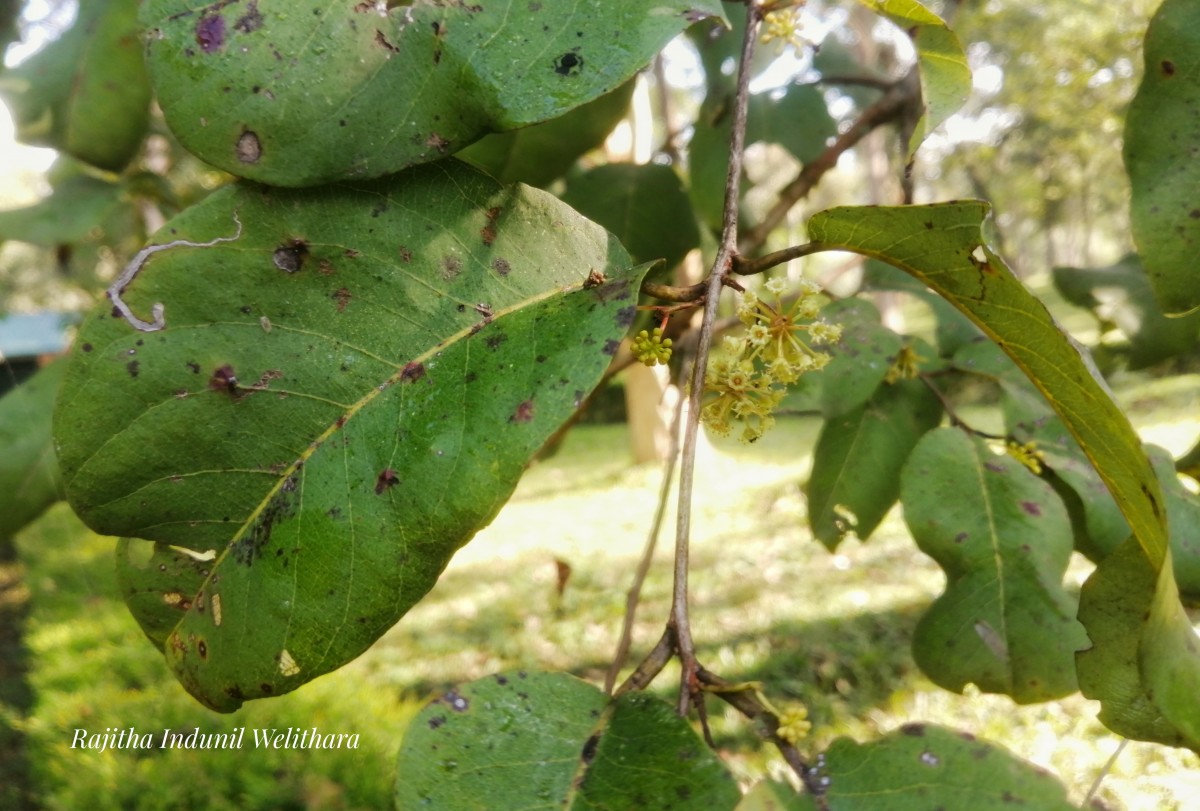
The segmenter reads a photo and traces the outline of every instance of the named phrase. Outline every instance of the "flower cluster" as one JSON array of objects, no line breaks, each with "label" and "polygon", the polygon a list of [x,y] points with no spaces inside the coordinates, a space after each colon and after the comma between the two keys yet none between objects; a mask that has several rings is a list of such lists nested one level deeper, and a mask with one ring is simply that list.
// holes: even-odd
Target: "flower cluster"
[{"label": "flower cluster", "polygon": [[763,19],[763,32],[760,39],[764,44],[773,41],[777,41],[777,53],[781,54],[789,45],[797,51],[801,51],[811,43],[802,34],[803,26],[800,9],[804,4],[803,0],[799,0],[789,7],[767,12]]},{"label": "flower cluster", "polygon": [[1035,441],[1023,443],[1009,439],[1006,444],[1006,452],[1036,475],[1040,475],[1043,470],[1044,455]]},{"label": "flower cluster", "polygon": [[668,363],[671,357],[673,341],[669,338],[663,339],[663,328],[656,328],[651,332],[642,329],[631,342],[631,350],[635,358],[646,366],[652,367],[656,365]]},{"label": "flower cluster", "polygon": [[740,420],[744,425],[742,441],[756,441],[775,422],[772,413],[786,395],[785,386],[794,383],[806,372],[822,369],[831,359],[827,353],[813,349],[809,342],[828,345],[841,339],[841,327],[819,319],[821,304],[819,285],[802,281],[799,296],[786,310],[781,298],[788,285],[782,278],[766,282],[765,289],[774,298],[774,306],[750,291],[743,294],[737,313],[746,330],[741,336],[726,336],[723,351],[712,359],[707,372],[706,389],[717,395],[703,407],[701,418],[709,428],[719,435],[729,435],[733,419]]},{"label": "flower cluster", "polygon": [[788,706],[779,717],[779,723],[776,734],[781,739],[794,746],[801,740],[807,737],[812,728],[812,724],[808,719],[808,712],[806,706],[799,704],[794,704]]}]

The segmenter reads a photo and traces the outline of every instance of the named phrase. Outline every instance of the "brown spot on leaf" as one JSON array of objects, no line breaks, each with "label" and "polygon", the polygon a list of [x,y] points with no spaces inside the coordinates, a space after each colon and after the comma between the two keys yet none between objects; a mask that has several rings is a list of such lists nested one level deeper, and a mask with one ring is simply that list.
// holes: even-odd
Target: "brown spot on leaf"
[{"label": "brown spot on leaf", "polygon": [[406,364],[401,373],[400,380],[406,382],[414,382],[425,376],[426,372],[424,365],[416,361]]},{"label": "brown spot on leaf", "polygon": [[1174,76],[1176,71],[1176,67],[1173,61],[1168,59],[1162,60],[1160,65],[1162,74],[1169,77]]},{"label": "brown spot on leaf", "polygon": [[383,31],[377,29],[376,31],[375,42],[388,51],[394,53],[398,52],[398,48],[389,41]]},{"label": "brown spot on leaf", "polygon": [[503,333],[499,333],[488,337],[485,342],[488,349],[494,351],[498,349],[509,337]]},{"label": "brown spot on leaf", "polygon": [[438,133],[434,132],[429,135],[425,141],[425,146],[435,149],[441,154],[445,154],[451,142],[443,137]]},{"label": "brown spot on leaf", "polygon": [[89,353],[93,351],[93,345],[89,343],[82,343],[81,350],[86,353]]},{"label": "brown spot on leaf", "polygon": [[288,273],[295,273],[302,269],[304,262],[308,255],[308,243],[300,239],[293,239],[291,243],[283,245],[276,249],[273,254],[273,262],[278,269]]},{"label": "brown spot on leaf", "polygon": [[595,733],[589,737],[585,743],[581,752],[581,760],[584,765],[590,764],[595,758],[600,739],[600,733]]},{"label": "brown spot on leaf", "polygon": [[446,255],[442,261],[442,278],[448,281],[453,279],[461,273],[462,269],[462,259],[452,255]]},{"label": "brown spot on leaf", "polygon": [[351,292],[347,288],[342,287],[332,293],[331,298],[335,301],[338,312],[344,312],[352,298]]},{"label": "brown spot on leaf", "polygon": [[412,260],[413,256],[412,251],[402,244],[398,249],[401,261],[409,264]]},{"label": "brown spot on leaf", "polygon": [[238,380],[233,367],[229,364],[225,364],[214,371],[209,380],[209,388],[215,391],[223,392],[231,394],[236,394],[238,387]]},{"label": "brown spot on leaf", "polygon": [[496,224],[502,212],[501,207],[491,207],[486,212],[487,222],[481,230],[481,237],[485,246],[490,247],[492,246],[497,236]]},{"label": "brown spot on leaf", "polygon": [[1027,514],[1033,516],[1041,516],[1041,509],[1038,504],[1028,501],[1022,501],[1020,505],[1023,511]]},{"label": "brown spot on leaf", "polygon": [[263,18],[257,7],[257,0],[251,0],[248,9],[247,13],[238,19],[234,26],[235,29],[247,34],[259,29],[263,26]]},{"label": "brown spot on leaf", "polygon": [[531,422],[534,416],[534,404],[532,400],[527,400],[520,403],[508,421],[516,424],[525,424]]},{"label": "brown spot on leaf", "polygon": [[390,468],[386,468],[378,474],[375,487],[375,493],[378,495],[394,486],[399,482],[399,478],[396,472]]},{"label": "brown spot on leaf", "polygon": [[128,373],[132,378],[137,378],[139,374],[140,361],[135,360],[127,362],[126,366]]},{"label": "brown spot on leaf", "polygon": [[197,649],[199,654],[203,659],[207,659],[207,648],[206,644],[204,640],[200,640],[197,645]]},{"label": "brown spot on leaf", "polygon": [[474,305],[474,311],[485,318],[490,319],[494,317],[494,313],[490,305],[485,302],[481,302]]},{"label": "brown spot on leaf", "polygon": [[495,258],[491,264],[493,269],[502,276],[508,276],[511,271],[510,263],[505,258]]},{"label": "brown spot on leaf", "polygon": [[603,354],[610,356],[615,356],[620,345],[620,341],[614,339],[610,339],[605,342],[605,344],[602,350]]},{"label": "brown spot on leaf", "polygon": [[250,164],[257,163],[261,157],[261,144],[255,132],[246,129],[239,137],[236,144],[236,154],[239,161]]},{"label": "brown spot on leaf", "polygon": [[924,724],[915,723],[910,723],[902,726],[901,729],[902,734],[915,737],[925,737],[926,731]]},{"label": "brown spot on leaf", "polygon": [[221,48],[225,40],[225,22],[223,16],[217,14],[201,16],[196,25],[195,36],[197,42],[205,53],[212,53]]}]

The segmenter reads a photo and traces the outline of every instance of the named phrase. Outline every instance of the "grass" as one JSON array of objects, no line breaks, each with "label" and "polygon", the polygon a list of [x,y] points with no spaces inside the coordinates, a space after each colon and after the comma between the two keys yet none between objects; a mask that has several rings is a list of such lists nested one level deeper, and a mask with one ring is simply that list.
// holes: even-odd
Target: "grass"
[{"label": "grass", "polygon": [[[586,426],[571,433],[559,454],[532,468],[499,518],[458,555],[431,594],[363,656],[342,669],[277,700],[254,702],[226,717],[197,705],[169,676],[160,654],[144,639],[114,591],[111,540],[93,535],[60,505],[17,539],[32,600],[26,628],[34,702],[28,717],[14,719],[26,733],[33,780],[43,808],[148,809],[372,809],[389,807],[394,757],[406,723],[427,698],[452,684],[511,667],[567,670],[600,683],[619,630],[626,591],[655,505],[658,471],[630,464],[621,426]],[[792,417],[756,446],[720,443],[701,448],[693,559],[693,623],[702,662],[728,679],[763,681],[772,700],[803,699],[815,724],[812,745],[822,747],[839,734],[865,740],[912,720],[939,723],[975,732],[1058,774],[1078,803],[1119,742],[1094,719],[1099,705],[1081,698],[1022,708],[1004,697],[948,694],[929,683],[913,665],[908,640],[924,608],[945,583],[939,568],[915,550],[896,510],[867,544],[850,540],[832,555],[810,539],[798,484],[806,475],[818,422]],[[94,751],[69,748],[73,728],[202,729],[315,726],[326,732],[360,733],[357,751]],[[1200,763],[1194,754],[1132,742],[1118,758],[1100,793],[1108,808],[1183,810],[1200,791]],[[1199,425],[1179,420],[1179,413],[1197,413],[1197,376],[1167,380],[1125,379],[1121,397],[1139,415],[1143,434],[1179,454],[1190,446]],[[713,729],[721,754],[744,784],[784,770],[773,752],[759,745],[752,725],[713,702]],[[658,638],[670,601],[669,541],[664,537],[636,624],[635,657]],[[570,565],[571,577],[560,599],[556,586],[559,562]],[[674,691],[669,672],[654,687],[666,698]],[[1079,560],[1068,575],[1080,582],[1089,567]]]}]

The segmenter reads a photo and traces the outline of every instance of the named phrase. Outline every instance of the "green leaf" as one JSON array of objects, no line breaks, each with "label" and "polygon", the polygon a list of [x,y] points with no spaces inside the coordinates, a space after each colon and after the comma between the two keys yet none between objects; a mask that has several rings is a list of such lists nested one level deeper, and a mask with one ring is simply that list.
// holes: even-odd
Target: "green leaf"
[{"label": "green leaf", "polygon": [[927,434],[913,451],[902,473],[901,496],[905,519],[917,545],[946,571],[947,586],[918,624],[913,643],[915,661],[932,681],[945,689],[960,693],[971,682],[984,691],[1009,695],[1020,704],[1050,700],[1075,692],[1074,652],[1087,644],[1087,637],[1074,617],[1077,606],[1061,585],[1074,545],[1068,512],[1051,487],[1010,456],[993,454],[982,441],[956,428],[943,428]]},{"label": "green leaf", "polygon": [[[547,194],[524,187],[505,187],[466,165],[451,160],[374,182],[291,192],[246,185],[224,188],[170,222],[160,236],[199,242],[231,234],[235,213],[244,225],[239,239],[207,248],[174,248],[153,256],[125,294],[134,313],[149,315],[153,302],[164,302],[166,329],[142,334],[104,305],[85,322],[57,404],[55,434],[70,500],[84,521],[99,532],[157,541],[129,543],[120,565],[131,607],[190,692],[213,709],[232,711],[245,699],[284,693],[360,654],[428,591],[452,554],[495,516],[536,451],[598,382],[633,317],[640,276],[615,239]],[[158,573],[200,561],[202,566],[169,588]],[[592,270],[606,274],[606,283],[588,284]]]},{"label": "green leaf", "polygon": [[138,0],[97,0],[81,3],[76,22],[62,37],[25,62],[0,76],[0,91],[13,113],[18,141],[58,149],[95,166],[116,172],[124,168],[139,150],[149,117],[150,89],[136,23]]},{"label": "green leaf", "polygon": [[50,196],[30,206],[0,212],[0,241],[15,240],[50,248],[84,241],[92,230],[114,213],[121,202],[123,186],[86,175],[75,175],[56,185]]},{"label": "green leaf", "polygon": [[1091,310],[1103,321],[1116,324],[1130,341],[1129,369],[1137,370],[1186,352],[1196,345],[1200,322],[1200,314],[1179,318],[1167,318],[1162,312],[1138,255],[1128,255],[1112,266],[1099,268],[1079,268],[1057,267],[1052,270],[1055,287],[1072,303]]},{"label": "green leaf", "polygon": [[0,398],[0,539],[8,539],[64,495],[60,474],[51,439],[51,411],[66,364],[61,358],[44,367],[24,383]]},{"label": "green leaf", "polygon": [[[966,314],[1017,363],[1060,415],[1101,476],[1132,529],[1151,577],[1141,580],[1143,590],[1152,582],[1155,592],[1133,594],[1124,611],[1094,614],[1081,607],[1079,616],[1093,642],[1093,650],[1077,655],[1077,670],[1083,694],[1107,703],[1106,718],[1118,717],[1129,704],[1121,691],[1103,689],[1110,684],[1136,685],[1175,731],[1190,736],[1200,717],[1194,701],[1166,701],[1177,694],[1154,690],[1154,685],[1171,678],[1190,684],[1192,674],[1200,674],[1200,661],[1191,638],[1178,633],[1178,593],[1170,572],[1165,506],[1161,490],[1137,436],[1095,370],[1056,324],[1043,304],[1033,297],[983,241],[981,227],[989,209],[985,202],[963,201],[929,206],[842,208],[818,213],[809,222],[810,238],[830,248],[848,250],[884,260],[911,273]],[[1125,670],[1118,674],[1091,673],[1113,664],[1102,639],[1124,640],[1129,636],[1139,639],[1137,657],[1117,656]],[[1119,569],[1101,566],[1107,577],[1120,580]],[[1162,613],[1145,620],[1146,607]],[[1094,627],[1091,621],[1099,616],[1106,627]],[[1091,693],[1084,683],[1099,686]]]},{"label": "green leaf", "polygon": [[483,169],[503,183],[522,182],[542,187],[565,174],[581,156],[603,144],[608,135],[626,114],[635,84],[631,80],[620,87],[557,118],[517,130],[489,135],[458,153],[459,157]]},{"label": "green leaf", "polygon": [[882,385],[869,402],[824,423],[814,451],[813,469],[806,490],[809,518],[815,537],[832,550],[851,530],[861,539],[867,539],[896,501],[899,493],[899,472],[922,435],[936,426],[941,418],[941,404],[923,383],[916,381],[903,381],[894,385]]},{"label": "green leaf", "polygon": [[727,770],[671,707],[646,694],[630,693],[611,701],[600,690],[567,674],[509,672],[464,684],[433,701],[417,716],[402,743],[397,764],[396,807],[501,811],[536,808],[582,810],[595,809],[675,809],[732,809],[741,795]]},{"label": "green leaf", "polygon": [[688,197],[677,174],[670,167],[653,164],[639,165],[614,163],[600,166],[571,178],[561,198],[583,215],[605,227],[617,237],[638,263],[664,260],[667,267],[674,268],[688,252],[699,245],[700,235]]},{"label": "green leaf", "polygon": [[976,375],[991,377],[1001,386],[1001,402],[1007,433],[1020,442],[1034,442],[1042,460],[1046,480],[1060,496],[1071,518],[1075,548],[1093,560],[1101,560],[1130,534],[1129,526],[1103,480],[1062,420],[1016,364],[992,341],[982,338],[960,348],[953,358],[955,366]]},{"label": "green leaf", "polygon": [[940,354],[945,357],[952,357],[960,348],[981,337],[978,328],[965,316],[940,296],[932,292],[922,283],[900,270],[882,261],[871,259],[864,263],[863,288],[869,290],[890,290],[907,293],[915,296],[930,306],[936,319],[935,336]]},{"label": "green leaf", "polygon": [[887,18],[911,37],[917,52],[924,112],[911,137],[907,148],[910,157],[930,133],[958,110],[965,102],[972,89],[972,75],[961,42],[939,17],[916,0],[859,0],[867,7]]},{"label": "green leaf", "polygon": [[[830,114],[822,94],[815,86],[791,85],[783,90],[755,95],[750,98],[746,144],[771,143],[781,145],[801,163],[810,163],[826,150],[826,141],[838,135],[837,123]],[[725,127],[726,141],[728,141],[728,127]]]},{"label": "green leaf", "polygon": [[820,377],[822,388],[821,405],[823,414],[828,418],[840,416],[868,401],[883,381],[904,343],[899,335],[881,323],[879,311],[870,302],[859,299],[846,299],[829,303],[822,311],[822,319],[843,326],[843,334],[838,344],[827,348],[832,359]]},{"label": "green leaf", "polygon": [[1177,584],[1182,595],[1193,602],[1200,601],[1200,498],[1183,486],[1176,471],[1173,458],[1167,450],[1150,444],[1147,450],[1163,491],[1167,506],[1172,564]]},{"label": "green leaf", "polygon": [[199,7],[187,0],[146,0],[140,18],[147,31],[147,58],[166,120],[183,145],[203,159],[234,174],[280,186],[307,186],[344,178],[376,177],[451,154],[489,133],[515,129],[557,117],[620,86],[688,25],[707,16],[722,16],[718,0],[622,0],[585,4],[515,0],[472,3],[413,2],[378,11],[376,3],[345,3],[300,9],[290,0],[258,0],[251,5],[220,3]]},{"label": "green leaf", "polygon": [[1050,774],[994,745],[966,734],[926,724],[909,724],[879,740],[862,745],[844,737],[834,741],[825,754],[824,776],[830,786],[823,798],[827,811],[923,811],[940,808],[979,811],[1010,811],[1014,808],[1027,808],[1042,811],[1071,811],[1064,787]]},{"label": "green leaf", "polygon": [[[1092,643],[1091,648],[1076,655],[1077,674],[1080,690],[1085,697],[1102,700],[1098,718],[1106,727],[1123,736],[1178,746],[1196,746],[1200,736],[1189,736],[1181,731],[1176,719],[1165,714],[1142,667],[1142,658],[1151,638],[1146,622],[1154,608],[1154,597],[1160,584],[1169,578],[1170,566],[1156,572],[1132,535],[1098,565],[1081,590],[1078,619],[1084,624]],[[1194,704],[1194,693],[1187,701]]]},{"label": "green leaf", "polygon": [[1200,7],[1191,0],[1165,0],[1152,19],[1144,41],[1144,77],[1127,115],[1124,139],[1124,161],[1132,184],[1131,221],[1133,236],[1163,310],[1178,315],[1200,308],[1200,286],[1194,272],[1194,259],[1200,246],[1200,210],[1195,191],[1200,184],[1200,166],[1194,158],[1200,146],[1200,84],[1195,80],[1200,68]]}]

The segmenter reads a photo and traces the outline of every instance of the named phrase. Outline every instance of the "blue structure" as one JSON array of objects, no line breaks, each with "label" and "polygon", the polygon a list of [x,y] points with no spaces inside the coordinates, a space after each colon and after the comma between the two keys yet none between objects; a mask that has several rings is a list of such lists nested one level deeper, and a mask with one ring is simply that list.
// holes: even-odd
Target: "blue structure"
[{"label": "blue structure", "polygon": [[39,366],[41,358],[62,354],[68,347],[67,329],[78,319],[75,314],[54,312],[43,312],[32,314],[11,314],[0,318],[0,395],[14,387],[34,373]]}]

